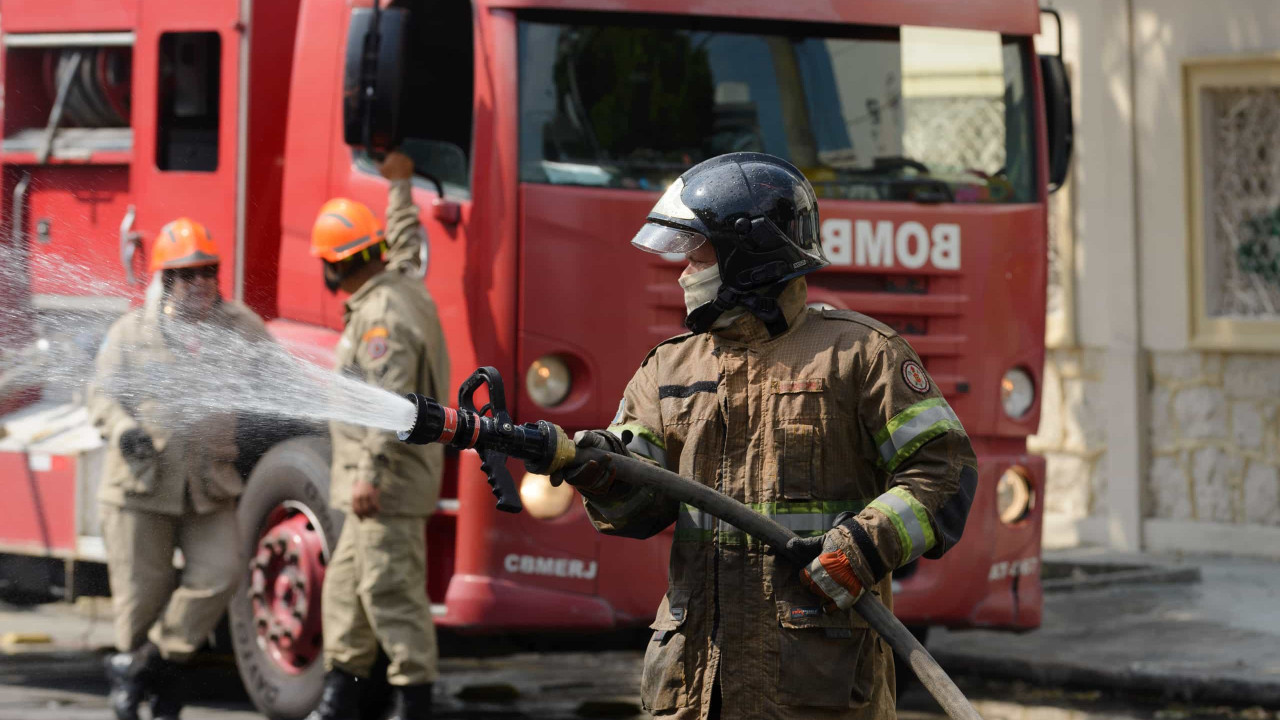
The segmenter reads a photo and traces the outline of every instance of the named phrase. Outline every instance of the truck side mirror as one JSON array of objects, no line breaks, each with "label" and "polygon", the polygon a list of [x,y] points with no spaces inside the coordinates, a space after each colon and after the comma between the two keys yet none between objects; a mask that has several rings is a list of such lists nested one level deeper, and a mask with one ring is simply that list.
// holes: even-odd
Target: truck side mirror
[{"label": "truck side mirror", "polygon": [[1049,165],[1049,187],[1051,193],[1060,188],[1066,179],[1073,150],[1073,123],[1071,103],[1071,89],[1065,65],[1059,56],[1040,56],[1041,72],[1043,77],[1047,130]]},{"label": "truck side mirror", "polygon": [[344,141],[350,146],[363,148],[372,155],[379,156],[397,147],[402,139],[400,124],[402,83],[410,18],[408,10],[401,8],[356,8],[352,12],[348,30],[343,85],[343,115]]},{"label": "truck side mirror", "polygon": [[1043,87],[1047,130],[1049,174],[1049,192],[1054,192],[1062,186],[1066,179],[1073,151],[1074,133],[1070,82],[1062,55],[1062,21],[1057,11],[1050,9],[1041,9],[1042,13],[1052,14],[1057,22],[1057,54],[1039,56]]}]

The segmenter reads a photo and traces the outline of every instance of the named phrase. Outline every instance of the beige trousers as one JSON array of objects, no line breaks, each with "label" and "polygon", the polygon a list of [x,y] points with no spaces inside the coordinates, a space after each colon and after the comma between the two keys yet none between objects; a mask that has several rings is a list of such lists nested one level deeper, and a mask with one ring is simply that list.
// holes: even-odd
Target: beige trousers
[{"label": "beige trousers", "polygon": [[[113,603],[116,646],[122,653],[139,648],[147,638],[159,648],[163,657],[176,662],[185,662],[203,645],[223,614],[246,566],[239,554],[239,536],[234,508],[228,507],[210,513],[175,516],[127,509],[105,504],[100,507]],[[175,547],[182,550],[184,565],[179,584],[173,564]]]},{"label": "beige trousers", "polygon": [[337,668],[359,677],[369,677],[380,644],[389,657],[388,682],[397,686],[434,682],[438,675],[436,635],[426,591],[426,518],[383,516],[361,520],[349,513],[326,572],[322,603],[326,669]]}]

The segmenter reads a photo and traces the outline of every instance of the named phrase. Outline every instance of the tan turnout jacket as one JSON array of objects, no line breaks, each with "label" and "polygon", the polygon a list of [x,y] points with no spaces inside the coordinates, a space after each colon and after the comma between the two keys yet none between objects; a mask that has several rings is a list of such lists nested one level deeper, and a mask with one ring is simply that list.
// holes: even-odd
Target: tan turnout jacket
[{"label": "tan turnout jacket", "polygon": [[[191,325],[165,317],[161,302],[151,302],[122,316],[110,329],[96,359],[96,373],[89,392],[88,406],[92,420],[107,443],[99,501],[117,507],[178,516],[191,510],[202,515],[230,506],[243,490],[243,480],[234,465],[237,455],[235,415],[227,412],[212,412],[184,401],[184,392],[211,376],[201,370],[202,363],[222,365],[228,358],[206,346],[216,344],[226,348],[229,330],[236,334],[235,342],[253,343],[270,340],[261,318],[239,302],[223,300],[213,310],[211,316],[200,325]],[[140,426],[152,439],[157,455],[143,460],[125,458],[118,441],[125,431]]]},{"label": "tan turnout jacket", "polygon": [[[805,309],[806,284],[799,278],[779,298],[791,327],[773,340],[759,321],[747,314],[722,331],[672,338],[652,350],[628,385],[611,431],[635,434],[628,449],[731,496],[806,536],[822,534],[841,511],[858,512],[855,532],[840,531],[842,548],[869,589],[890,605],[890,571],[921,556],[938,557],[959,539],[976,483],[976,459],[961,424],[931,382],[908,344],[889,327],[856,312]],[[721,686],[722,718],[893,718],[894,680],[890,649],[853,610],[826,613],[798,578],[800,568],[778,558],[735,529],[648,490],[619,485],[606,497],[586,503],[591,519],[602,532],[644,539],[675,523],[667,593],[656,614],[642,677],[642,703],[656,716],[707,718],[715,678]]]},{"label": "tan turnout jacket", "polygon": [[[337,350],[337,370],[352,377],[400,395],[415,392],[439,399],[448,395],[449,359],[435,304],[420,279],[412,276],[420,236],[418,210],[412,200],[409,180],[392,183],[387,215],[389,268],[371,279],[345,302],[344,328]],[[333,443],[332,504],[339,509],[349,510],[352,487],[361,478],[379,486],[381,513],[385,515],[425,517],[435,510],[443,464],[443,448],[438,445],[417,446],[403,443],[391,432],[334,422],[330,425]]]}]

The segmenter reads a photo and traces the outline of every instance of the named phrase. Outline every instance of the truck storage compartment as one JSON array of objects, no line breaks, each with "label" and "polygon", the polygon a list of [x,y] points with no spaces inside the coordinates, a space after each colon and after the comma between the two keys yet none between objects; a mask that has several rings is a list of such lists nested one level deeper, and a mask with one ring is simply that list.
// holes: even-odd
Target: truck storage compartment
[{"label": "truck storage compartment", "polygon": [[70,162],[127,163],[132,145],[131,115],[133,50],[131,33],[78,33],[72,34],[6,35],[4,82],[9,103],[5,104],[3,150],[6,162]]},{"label": "truck storage compartment", "polygon": [[[131,228],[130,175],[133,143],[132,124],[133,32],[17,32],[6,22],[4,38],[3,79],[6,101],[3,107],[3,139],[0,143],[0,202],[4,207],[5,297],[0,301],[9,325],[7,354],[16,362],[38,365],[41,355],[90,359],[107,326],[141,296],[144,279],[140,239]],[[37,385],[23,390],[46,398],[68,399],[78,391],[66,382],[47,383],[48,373],[30,379]],[[125,263],[138,271],[135,285]]]}]

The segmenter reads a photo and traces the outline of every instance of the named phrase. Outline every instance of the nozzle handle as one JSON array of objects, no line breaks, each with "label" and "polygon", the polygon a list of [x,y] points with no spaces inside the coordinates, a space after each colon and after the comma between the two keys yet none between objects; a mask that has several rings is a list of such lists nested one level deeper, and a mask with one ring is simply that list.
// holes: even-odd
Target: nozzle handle
[{"label": "nozzle handle", "polygon": [[507,456],[492,450],[479,453],[482,461],[481,468],[486,474],[492,493],[497,500],[497,510],[512,513],[520,513],[524,507],[513,478],[505,465]]},{"label": "nozzle handle", "polygon": [[[478,369],[461,384],[458,393],[458,405],[459,409],[471,412],[482,416],[491,415],[496,418],[508,420],[503,379],[498,370],[491,366],[485,366]],[[478,410],[474,405],[474,393],[482,386],[487,387],[490,401]]]}]

